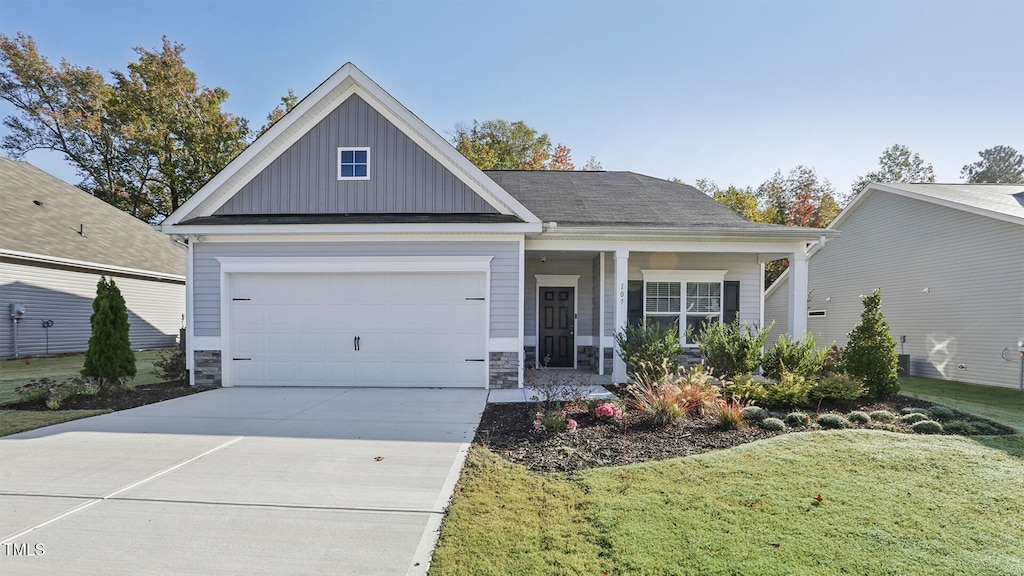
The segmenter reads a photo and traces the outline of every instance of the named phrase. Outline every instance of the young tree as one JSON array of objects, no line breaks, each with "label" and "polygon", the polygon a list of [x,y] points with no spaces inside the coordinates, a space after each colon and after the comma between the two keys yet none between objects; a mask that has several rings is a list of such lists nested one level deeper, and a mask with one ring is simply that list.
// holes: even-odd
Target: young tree
[{"label": "young tree", "polygon": [[969,183],[998,183],[1017,184],[1024,183],[1024,156],[1009,146],[997,146],[979,152],[981,160],[972,164],[966,165],[962,168],[961,177]]},{"label": "young tree", "polygon": [[591,156],[583,168],[584,171],[599,171],[603,170],[601,163],[597,160],[595,156]]},{"label": "young tree", "polygon": [[109,394],[119,392],[125,388],[128,381],[136,375],[135,357],[130,345],[128,316],[125,302],[113,279],[100,278],[93,304],[93,313],[90,319],[91,333],[81,375],[96,380],[100,393]]},{"label": "young tree", "polygon": [[571,150],[566,146],[562,144],[558,144],[556,147],[554,152],[548,165],[548,169],[560,171],[571,171],[575,170],[575,166],[571,158]]},{"label": "young tree", "polygon": [[256,137],[260,136],[268,130],[286,114],[292,110],[298,103],[299,99],[292,89],[288,89],[287,94],[280,98],[280,102],[267,116],[267,123],[260,128],[256,133]]},{"label": "young tree", "polygon": [[879,289],[875,289],[871,294],[863,297],[863,309],[861,320],[849,334],[849,340],[842,357],[844,369],[847,373],[863,381],[867,386],[870,395],[877,398],[892,396],[899,392],[900,387],[898,379],[898,358],[896,345],[880,307],[881,294]]},{"label": "young tree", "polygon": [[911,151],[908,147],[896,143],[883,151],[879,158],[879,169],[858,177],[851,188],[851,196],[855,196],[866,186],[871,182],[888,183],[927,183],[936,182],[932,164],[924,162],[918,154]]}]

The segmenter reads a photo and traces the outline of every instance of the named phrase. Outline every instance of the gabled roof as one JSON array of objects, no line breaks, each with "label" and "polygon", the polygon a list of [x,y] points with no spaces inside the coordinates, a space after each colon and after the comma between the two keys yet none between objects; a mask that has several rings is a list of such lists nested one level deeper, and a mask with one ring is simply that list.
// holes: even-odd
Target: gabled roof
[{"label": "gabled roof", "polygon": [[346,63],[237,157],[183,205],[164,221],[164,232],[172,232],[175,225],[187,220],[209,217],[273,160],[353,94],[358,95],[481,197],[501,214],[517,216],[522,222],[539,223],[539,219],[454,149],[454,147],[351,63]]},{"label": "gabled roof", "polygon": [[824,231],[815,228],[795,227],[751,222],[694,187],[631,172],[593,171],[485,171],[491,178],[545,222],[556,222],[559,229],[567,228],[660,230],[672,233],[696,232],[818,238]]},{"label": "gabled roof", "polygon": [[836,228],[868,198],[877,193],[889,193],[1018,224],[1024,224],[1024,185],[1016,184],[943,184],[933,183],[893,184],[871,183],[850,203],[830,225],[829,228]]},{"label": "gabled roof", "polygon": [[0,158],[0,254],[89,267],[114,268],[183,278],[185,273],[185,250],[165,235],[153,229],[150,225],[27,163]]}]

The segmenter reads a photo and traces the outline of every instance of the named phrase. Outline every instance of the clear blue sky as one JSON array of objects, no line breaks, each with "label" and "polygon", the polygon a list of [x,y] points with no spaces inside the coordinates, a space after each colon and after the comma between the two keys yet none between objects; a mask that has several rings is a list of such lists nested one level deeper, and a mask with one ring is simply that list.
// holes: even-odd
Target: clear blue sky
[{"label": "clear blue sky", "polygon": [[[159,47],[163,35],[186,46],[185,59],[203,85],[225,87],[231,95],[226,108],[259,126],[289,87],[302,97],[348,60],[353,62],[444,137],[455,124],[494,118],[522,120],[570,147],[579,166],[593,154],[608,170],[626,170],[692,182],[705,176],[723,185],[757,186],[777,169],[787,171],[799,164],[812,166],[845,194],[856,176],[875,169],[880,151],[894,143],[906,144],[934,166],[938,181],[957,182],[962,165],[975,161],[979,150],[1002,144],[1024,149],[1024,0],[908,1],[593,1],[503,2],[311,1],[137,0],[132,2],[0,0],[0,32],[31,34],[44,56],[102,70],[121,69],[135,57],[132,46]],[[61,159],[34,153],[29,160],[71,182],[78,180]],[[4,117],[13,109],[0,102]]]}]

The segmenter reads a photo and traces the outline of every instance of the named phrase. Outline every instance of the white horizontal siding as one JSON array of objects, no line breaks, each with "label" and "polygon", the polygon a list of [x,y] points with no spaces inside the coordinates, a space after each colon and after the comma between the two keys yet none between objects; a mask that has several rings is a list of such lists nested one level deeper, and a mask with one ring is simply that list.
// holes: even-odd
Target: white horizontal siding
[{"label": "white horizontal siding", "polygon": [[193,277],[194,301],[193,316],[196,336],[220,336],[220,267],[216,257],[361,257],[416,256],[493,256],[491,264],[490,319],[490,338],[518,338],[518,296],[519,266],[517,242],[380,242],[303,243],[197,243],[194,247]]},{"label": "white horizontal siding", "polygon": [[[100,275],[67,269],[25,265],[11,262],[0,262],[0,309],[4,325],[0,333],[0,356],[13,357],[13,324],[9,316],[9,304],[14,303],[26,304],[27,315],[18,328],[18,354],[23,355],[36,355],[86,351],[91,331],[90,321],[93,300]],[[163,348],[175,345],[185,307],[185,284],[145,280],[134,277],[111,276],[115,282],[125,299],[129,315],[131,345],[135,349]],[[44,320],[52,320],[54,325],[47,330],[41,326]],[[50,339],[47,349],[47,331]]]},{"label": "white horizontal siding", "polygon": [[847,334],[859,320],[862,309],[860,295],[881,287],[883,312],[897,341],[906,336],[902,350],[911,355],[911,374],[1016,388],[1020,374],[1020,362],[1016,354],[1016,340],[1024,335],[1024,227],[892,194],[875,193],[842,223],[842,236],[827,243],[809,262],[809,289],[814,291],[809,308],[826,310],[827,317],[808,319],[808,326],[822,344],[847,342]]}]

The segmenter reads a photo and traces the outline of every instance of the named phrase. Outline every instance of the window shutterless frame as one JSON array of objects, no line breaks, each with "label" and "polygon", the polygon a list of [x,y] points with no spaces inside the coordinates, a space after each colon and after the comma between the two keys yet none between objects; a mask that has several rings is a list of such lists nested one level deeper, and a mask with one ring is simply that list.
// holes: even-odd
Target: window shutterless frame
[{"label": "window shutterless frame", "polygon": [[695,343],[686,341],[686,327],[694,327],[700,323],[713,318],[721,323],[724,311],[723,300],[725,270],[642,270],[644,281],[643,304],[643,314],[645,319],[662,323],[671,322],[678,324],[680,340],[685,347],[695,347]]},{"label": "window shutterless frame", "polygon": [[370,164],[371,160],[369,147],[338,147],[337,178],[339,181],[346,180],[370,180]]}]

